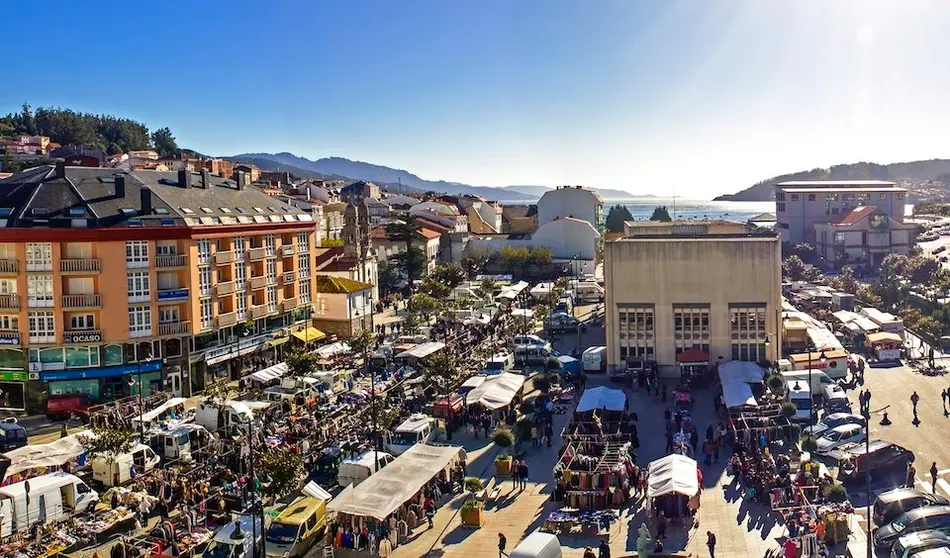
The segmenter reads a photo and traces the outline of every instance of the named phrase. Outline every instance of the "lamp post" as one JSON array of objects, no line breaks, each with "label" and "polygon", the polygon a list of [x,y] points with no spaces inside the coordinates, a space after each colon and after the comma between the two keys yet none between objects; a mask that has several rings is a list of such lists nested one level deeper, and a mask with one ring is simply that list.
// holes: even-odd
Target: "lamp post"
[{"label": "lamp post", "polygon": [[[137,378],[130,377],[128,383],[130,390],[138,382],[138,394],[139,422],[139,427],[140,443],[145,443],[144,407],[142,377],[142,360],[137,360]],[[151,361],[151,357],[148,357],[143,360],[147,363]]]},{"label": "lamp post", "polygon": [[[808,367],[809,389],[810,393],[813,385],[812,380],[813,371],[812,366],[812,350],[813,346],[810,344],[805,348],[808,352]],[[810,411],[810,424],[815,424],[814,399],[814,394],[812,394],[809,407]],[[824,364],[827,360],[826,354],[822,348],[819,355],[819,363]]]}]

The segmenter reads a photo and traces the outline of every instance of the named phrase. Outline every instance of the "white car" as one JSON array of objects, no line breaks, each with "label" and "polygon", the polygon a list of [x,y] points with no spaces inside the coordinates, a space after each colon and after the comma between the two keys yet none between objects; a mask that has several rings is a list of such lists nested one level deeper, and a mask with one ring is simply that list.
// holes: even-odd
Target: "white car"
[{"label": "white car", "polygon": [[862,426],[866,425],[866,420],[861,415],[850,413],[840,412],[826,415],[815,425],[805,427],[804,430],[807,434],[817,437],[834,428],[842,425],[855,424]]},{"label": "white car", "polygon": [[835,449],[846,444],[865,441],[866,431],[863,426],[856,424],[847,424],[832,428],[831,430],[827,431],[817,438],[817,448],[815,453],[820,455],[829,453]]}]

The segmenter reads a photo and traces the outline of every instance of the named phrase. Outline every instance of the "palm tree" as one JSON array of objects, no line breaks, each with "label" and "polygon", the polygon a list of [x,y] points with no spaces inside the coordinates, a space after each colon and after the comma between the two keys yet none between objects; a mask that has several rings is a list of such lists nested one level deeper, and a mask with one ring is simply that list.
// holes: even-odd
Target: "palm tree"
[{"label": "palm tree", "polygon": [[419,233],[420,225],[414,216],[406,216],[398,220],[393,221],[386,225],[386,231],[389,237],[393,240],[405,242],[406,246],[404,266],[410,288],[413,281],[418,275],[415,268],[415,263],[412,258],[411,253],[413,249],[412,245]]}]

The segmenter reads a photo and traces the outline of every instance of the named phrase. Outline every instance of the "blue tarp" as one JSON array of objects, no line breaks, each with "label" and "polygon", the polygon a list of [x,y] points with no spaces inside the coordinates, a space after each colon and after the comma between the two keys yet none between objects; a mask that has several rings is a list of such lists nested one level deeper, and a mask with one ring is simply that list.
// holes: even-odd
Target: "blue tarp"
[{"label": "blue tarp", "polygon": [[564,376],[572,376],[581,374],[582,366],[581,361],[568,355],[560,355],[556,358],[561,362],[561,374]]}]

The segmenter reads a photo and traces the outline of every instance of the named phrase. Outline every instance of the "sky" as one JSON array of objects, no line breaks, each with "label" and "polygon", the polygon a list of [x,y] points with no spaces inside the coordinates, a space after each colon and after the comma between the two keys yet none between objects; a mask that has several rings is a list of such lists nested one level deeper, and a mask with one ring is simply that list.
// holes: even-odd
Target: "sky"
[{"label": "sky", "polygon": [[212,155],[288,151],[311,159],[339,156],[408,170],[422,177],[491,186],[576,184],[650,194],[707,199],[782,173],[857,161],[891,162],[950,157],[946,133],[950,126],[950,4],[945,0],[795,0],[648,0],[411,0],[403,3],[390,0],[207,0],[156,4],[100,1],[81,9],[64,0],[33,1],[0,1],[0,16],[8,48],[20,52],[0,69],[0,112],[16,111],[23,102],[134,118],[154,128],[170,126],[182,146]]}]

